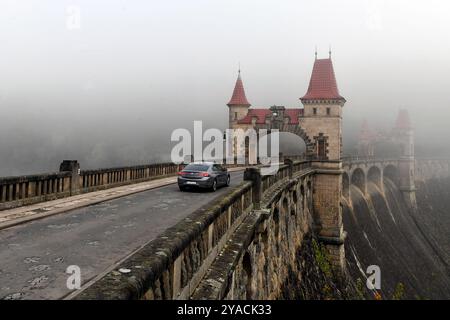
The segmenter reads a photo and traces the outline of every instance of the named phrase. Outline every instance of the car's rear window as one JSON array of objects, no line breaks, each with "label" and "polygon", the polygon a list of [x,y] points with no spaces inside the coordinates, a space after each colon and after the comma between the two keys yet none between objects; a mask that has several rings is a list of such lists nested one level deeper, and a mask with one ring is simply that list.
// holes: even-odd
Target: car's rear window
[{"label": "car's rear window", "polygon": [[196,164],[188,164],[183,170],[187,171],[191,170],[194,171],[207,171],[209,167],[208,165]]}]

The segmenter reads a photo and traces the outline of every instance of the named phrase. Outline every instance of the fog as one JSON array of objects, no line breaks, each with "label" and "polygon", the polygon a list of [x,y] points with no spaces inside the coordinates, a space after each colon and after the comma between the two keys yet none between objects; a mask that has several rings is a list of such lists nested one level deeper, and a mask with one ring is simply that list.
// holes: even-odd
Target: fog
[{"label": "fog", "polygon": [[194,120],[204,120],[204,127],[227,128],[227,103],[232,92],[240,63],[247,96],[254,107],[268,107],[274,104],[300,108],[299,98],[306,92],[317,46],[319,58],[327,56],[331,44],[333,61],[340,92],[347,100],[344,110],[344,146],[347,151],[353,149],[362,120],[367,119],[374,130],[386,131],[393,126],[399,107],[408,109],[416,131],[416,149],[418,153],[435,156],[450,155],[450,129],[448,125],[450,110],[450,40],[450,3],[444,0],[424,1],[399,0],[391,1],[332,0],[310,1],[204,1],[192,0],[188,1],[48,0],[0,0],[0,176],[56,171],[62,159],[78,159],[83,168],[109,167],[167,160],[171,150],[170,135],[174,128],[192,129]]}]

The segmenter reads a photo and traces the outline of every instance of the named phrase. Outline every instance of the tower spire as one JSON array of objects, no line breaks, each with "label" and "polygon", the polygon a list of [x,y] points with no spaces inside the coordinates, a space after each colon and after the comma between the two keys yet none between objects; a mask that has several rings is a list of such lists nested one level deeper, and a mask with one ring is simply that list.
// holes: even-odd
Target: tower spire
[{"label": "tower spire", "polygon": [[345,100],[339,93],[332,62],[331,59],[316,59],[313,68],[308,89],[307,93],[301,98],[302,101],[307,100],[340,100],[345,102]]},{"label": "tower spire", "polygon": [[315,46],[315,60],[317,60],[317,46]]},{"label": "tower spire", "polygon": [[329,59],[331,59],[332,50],[331,49],[331,45],[329,45]]},{"label": "tower spire", "polygon": [[246,97],[245,91],[241,77],[241,74],[240,65],[239,63],[238,75],[233,92],[232,96],[230,100],[227,105],[230,106],[234,105],[245,106],[249,107],[251,105],[248,101]]}]

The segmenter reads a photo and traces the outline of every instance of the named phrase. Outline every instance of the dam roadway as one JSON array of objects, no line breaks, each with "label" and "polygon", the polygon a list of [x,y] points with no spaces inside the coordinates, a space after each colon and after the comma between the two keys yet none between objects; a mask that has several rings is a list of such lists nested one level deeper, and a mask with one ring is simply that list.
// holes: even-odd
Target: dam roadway
[{"label": "dam roadway", "polygon": [[[214,193],[207,191],[180,192],[176,183],[167,186],[141,192],[58,214],[5,229],[0,231],[0,299],[61,299],[67,297],[74,291],[67,288],[66,281],[70,275],[66,273],[66,268],[71,265],[80,266],[82,286],[95,279],[115,267],[117,263],[156,237],[165,230],[194,211],[229,192],[230,188],[220,188]],[[242,180],[243,172],[231,172],[231,186],[237,186]]]}]

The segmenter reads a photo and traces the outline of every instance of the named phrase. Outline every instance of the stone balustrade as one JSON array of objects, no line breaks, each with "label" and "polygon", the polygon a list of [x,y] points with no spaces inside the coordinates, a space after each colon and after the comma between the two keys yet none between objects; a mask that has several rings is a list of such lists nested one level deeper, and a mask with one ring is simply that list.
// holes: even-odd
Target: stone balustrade
[{"label": "stone balustrade", "polygon": [[80,170],[78,162],[74,160],[65,160],[60,167],[60,172],[0,178],[0,210],[8,209],[66,197],[73,195],[95,191],[130,184],[137,183],[159,178],[176,175],[181,166],[173,163],[165,163],[134,166],[116,168],[89,170]]},{"label": "stone balustrade", "polygon": [[162,163],[160,164],[154,164],[137,166],[91,170],[84,170],[80,172],[80,186],[81,192],[89,192],[128,184],[141,182],[157,178],[174,175],[178,172],[180,168],[179,165],[171,163]]},{"label": "stone balustrade", "polygon": [[47,201],[69,196],[71,193],[71,181],[72,177],[70,172],[61,172],[57,173],[52,173],[24,176],[0,178],[0,210],[38,202]]}]

